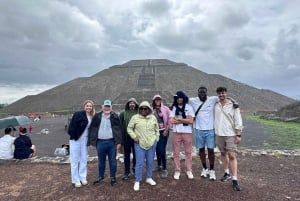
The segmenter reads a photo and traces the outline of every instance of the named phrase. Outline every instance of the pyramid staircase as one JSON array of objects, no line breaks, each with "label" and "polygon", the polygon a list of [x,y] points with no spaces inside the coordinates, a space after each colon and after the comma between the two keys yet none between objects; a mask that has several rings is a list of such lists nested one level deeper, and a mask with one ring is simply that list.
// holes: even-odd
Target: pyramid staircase
[{"label": "pyramid staircase", "polygon": [[172,100],[170,100],[173,96],[172,92],[167,91],[157,90],[156,86],[155,77],[155,67],[150,65],[151,59],[148,63],[148,66],[145,66],[142,71],[137,81],[137,88],[132,91],[127,91],[122,93],[113,100],[113,109],[116,111],[120,111],[124,110],[125,105],[130,98],[134,98],[140,103],[143,101],[149,101],[150,105],[152,103],[152,99],[154,95],[158,94],[162,96],[165,105],[169,106],[172,102]]}]

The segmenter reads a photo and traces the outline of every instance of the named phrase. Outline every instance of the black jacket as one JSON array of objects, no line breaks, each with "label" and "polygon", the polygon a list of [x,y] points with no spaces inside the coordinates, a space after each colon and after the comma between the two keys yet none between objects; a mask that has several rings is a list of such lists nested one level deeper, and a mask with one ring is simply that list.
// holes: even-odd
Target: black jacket
[{"label": "black jacket", "polygon": [[14,142],[15,149],[14,152],[14,158],[19,159],[25,159],[29,157],[33,152],[32,148],[31,150],[32,143],[30,138],[26,135],[20,135]]},{"label": "black jacket", "polygon": [[80,137],[84,131],[86,127],[88,124],[88,119],[85,111],[79,111],[74,113],[68,129],[68,134],[70,135],[70,139],[73,140],[73,139],[77,141]]},{"label": "black jacket", "polygon": [[[89,128],[88,140],[87,145],[90,146],[88,145],[96,146],[98,138],[98,133],[100,125],[103,112],[96,113],[92,120],[91,124]],[[113,137],[115,141],[115,144],[123,144],[123,130],[121,122],[118,116],[115,112],[111,112],[110,115],[110,120],[112,129]]]}]

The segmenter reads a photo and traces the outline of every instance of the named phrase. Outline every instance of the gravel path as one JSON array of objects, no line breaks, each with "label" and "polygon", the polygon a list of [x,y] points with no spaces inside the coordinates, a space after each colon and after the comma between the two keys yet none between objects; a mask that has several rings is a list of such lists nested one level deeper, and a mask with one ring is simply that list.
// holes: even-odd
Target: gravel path
[{"label": "gravel path", "polygon": [[240,147],[242,147],[254,149],[262,149],[264,148],[263,143],[267,143],[271,144],[272,142],[272,138],[266,134],[266,128],[261,124],[252,120],[248,120],[244,118],[243,117],[243,121],[244,125],[242,143],[241,141]]}]

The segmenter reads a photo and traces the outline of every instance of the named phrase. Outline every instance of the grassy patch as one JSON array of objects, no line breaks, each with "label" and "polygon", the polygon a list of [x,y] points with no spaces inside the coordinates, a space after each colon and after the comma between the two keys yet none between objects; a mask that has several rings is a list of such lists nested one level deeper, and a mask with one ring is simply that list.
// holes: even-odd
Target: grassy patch
[{"label": "grassy patch", "polygon": [[300,123],[292,122],[286,122],[274,120],[269,120],[261,118],[258,116],[250,115],[246,115],[245,118],[258,122],[263,125],[266,129],[266,134],[270,136],[274,142],[273,144],[266,143],[262,144],[267,148],[278,149],[299,149],[300,147]]}]

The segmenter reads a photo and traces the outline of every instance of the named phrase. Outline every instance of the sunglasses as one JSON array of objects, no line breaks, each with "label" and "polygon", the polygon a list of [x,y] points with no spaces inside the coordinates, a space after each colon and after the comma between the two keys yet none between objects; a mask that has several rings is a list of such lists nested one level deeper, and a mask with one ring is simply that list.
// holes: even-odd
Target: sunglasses
[{"label": "sunglasses", "polygon": [[140,109],[141,111],[146,110],[148,110],[147,106],[145,109],[145,107],[141,107]]}]

